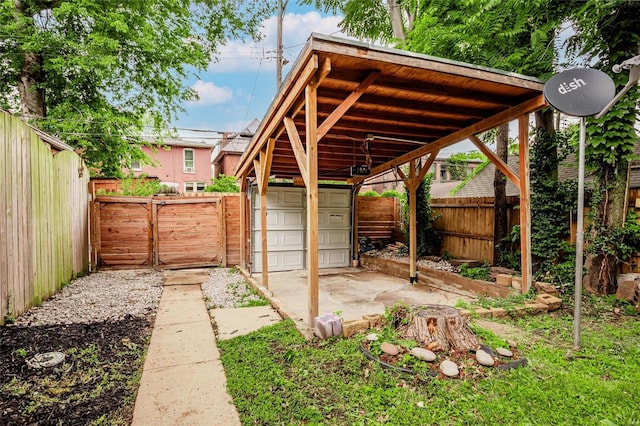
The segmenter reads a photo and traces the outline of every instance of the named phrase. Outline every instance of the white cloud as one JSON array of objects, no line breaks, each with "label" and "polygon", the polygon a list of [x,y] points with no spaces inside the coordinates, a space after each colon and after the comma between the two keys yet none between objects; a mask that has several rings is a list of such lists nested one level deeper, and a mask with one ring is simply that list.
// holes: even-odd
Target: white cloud
[{"label": "white cloud", "polygon": [[[277,17],[273,16],[266,19],[262,24],[262,31],[263,39],[258,42],[238,40],[231,41],[220,48],[217,61],[211,63],[208,71],[217,73],[238,71],[263,70],[275,70],[276,61],[277,27]],[[338,16],[323,16],[314,10],[303,14],[288,13],[284,15],[283,26],[283,38],[284,56],[289,62],[289,68],[297,57],[309,37],[313,33],[329,34],[341,37],[347,37],[339,30],[338,26],[343,17]]]},{"label": "white cloud", "polygon": [[233,90],[228,87],[220,87],[211,82],[206,82],[199,79],[191,88],[198,93],[200,99],[191,103],[200,106],[215,105],[227,103],[233,99]]}]

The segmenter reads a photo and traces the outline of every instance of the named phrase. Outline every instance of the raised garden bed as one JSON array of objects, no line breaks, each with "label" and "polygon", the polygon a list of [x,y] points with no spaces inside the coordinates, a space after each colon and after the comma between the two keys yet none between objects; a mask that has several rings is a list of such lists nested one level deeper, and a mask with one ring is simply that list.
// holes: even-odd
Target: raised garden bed
[{"label": "raised garden bed", "polygon": [[[440,282],[458,289],[489,297],[496,297],[505,298],[515,295],[520,294],[520,291],[512,287],[501,286],[493,282],[484,281],[467,278],[452,272],[436,270],[417,264],[418,278],[418,283],[427,286],[438,287]],[[360,258],[361,266],[402,278],[409,278],[409,265],[407,259],[380,258],[361,253]]]}]

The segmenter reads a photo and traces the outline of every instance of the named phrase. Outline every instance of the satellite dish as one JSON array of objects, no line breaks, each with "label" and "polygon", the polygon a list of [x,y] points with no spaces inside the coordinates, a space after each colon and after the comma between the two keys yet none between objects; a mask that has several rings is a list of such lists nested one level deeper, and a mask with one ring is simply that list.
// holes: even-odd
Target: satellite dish
[{"label": "satellite dish", "polygon": [[547,102],[556,109],[568,115],[580,117],[586,117],[599,113],[615,97],[615,85],[612,79],[602,71],[590,68],[577,68],[562,72],[552,77],[544,86],[543,93]]}]

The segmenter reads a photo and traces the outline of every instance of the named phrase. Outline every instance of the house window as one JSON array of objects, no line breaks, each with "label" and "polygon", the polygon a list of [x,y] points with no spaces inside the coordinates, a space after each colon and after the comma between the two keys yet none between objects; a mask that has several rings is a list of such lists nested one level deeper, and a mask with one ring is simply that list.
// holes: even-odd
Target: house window
[{"label": "house window", "polygon": [[205,186],[206,186],[205,182],[185,182],[185,192],[204,192]]},{"label": "house window", "polygon": [[184,162],[184,173],[195,173],[195,171],[194,150],[192,149],[185,148],[183,151]]},{"label": "house window", "polygon": [[140,161],[132,161],[131,166],[131,170],[134,171],[140,171],[142,170]]}]

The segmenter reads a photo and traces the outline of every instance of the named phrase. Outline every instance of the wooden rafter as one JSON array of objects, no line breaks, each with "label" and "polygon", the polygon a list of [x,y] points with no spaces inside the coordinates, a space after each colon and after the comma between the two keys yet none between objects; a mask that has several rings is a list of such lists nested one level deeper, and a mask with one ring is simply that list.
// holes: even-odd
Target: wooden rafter
[{"label": "wooden rafter", "polygon": [[322,139],[328,132],[344,115],[347,110],[352,107],[365,92],[370,85],[377,79],[380,74],[380,71],[372,71],[367,76],[354,91],[349,94],[333,111],[323,122],[318,129],[318,140]]},{"label": "wooden rafter", "polygon": [[305,182],[305,186],[309,187],[309,177],[307,169],[307,155],[305,151],[295,124],[291,118],[285,117],[283,121],[289,137],[296,161],[299,167],[301,176]]},{"label": "wooden rafter", "polygon": [[469,138],[474,145],[485,155],[489,158],[491,162],[495,164],[495,165],[516,187],[520,187],[520,180],[518,176],[509,168],[509,166],[492,151],[475,135],[471,135]]}]

